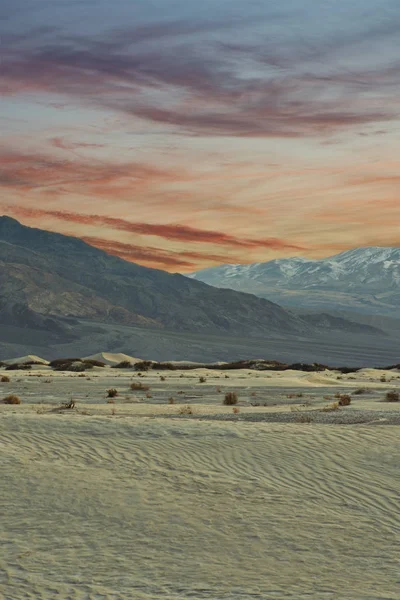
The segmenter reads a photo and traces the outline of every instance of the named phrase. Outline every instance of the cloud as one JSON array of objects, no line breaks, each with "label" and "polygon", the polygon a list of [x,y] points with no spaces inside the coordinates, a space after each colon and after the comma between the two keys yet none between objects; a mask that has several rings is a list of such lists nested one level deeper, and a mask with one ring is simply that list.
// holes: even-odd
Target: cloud
[{"label": "cloud", "polygon": [[0,80],[0,91],[4,94],[43,92],[77,98],[83,103],[120,112],[128,116],[159,124],[186,135],[202,135],[252,137],[296,137],[326,134],[366,124],[395,120],[398,116],[396,90],[399,83],[400,61],[387,58],[386,64],[367,65],[363,56],[350,67],[334,59],[344,43],[357,58],[357,43],[365,42],[367,34],[377,37],[390,33],[391,29],[381,24],[375,31],[370,29],[358,34],[308,45],[293,39],[289,45],[268,43],[261,39],[257,45],[241,42],[217,42],[211,34],[222,27],[221,23],[163,22],[135,28],[117,30],[86,38],[66,35],[40,42],[36,35],[29,43],[16,41],[3,48],[2,73]]},{"label": "cloud", "polygon": [[160,224],[132,222],[125,219],[93,214],[85,214],[62,211],[54,211],[36,208],[6,206],[6,210],[17,216],[33,219],[39,219],[43,217],[51,217],[66,222],[70,222],[82,225],[89,225],[117,230],[140,235],[158,237],[169,241],[210,244],[235,248],[249,249],[254,248],[267,248],[275,250],[289,249],[298,250],[304,250],[304,248],[289,241],[277,238],[254,239],[236,237],[223,232],[200,229],[185,225],[177,224]]},{"label": "cloud", "polygon": [[225,261],[227,257],[197,252],[180,252],[165,251],[158,248],[146,246],[140,246],[97,237],[86,236],[81,238],[85,242],[109,253],[129,261],[138,262],[152,267],[169,269],[173,267],[185,270],[196,268],[198,262],[212,262],[218,264]]}]

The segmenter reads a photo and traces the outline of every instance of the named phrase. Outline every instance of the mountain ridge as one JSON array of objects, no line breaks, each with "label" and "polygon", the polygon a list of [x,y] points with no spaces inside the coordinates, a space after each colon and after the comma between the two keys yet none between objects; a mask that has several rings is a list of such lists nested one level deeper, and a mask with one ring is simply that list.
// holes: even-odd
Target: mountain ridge
[{"label": "mountain ridge", "polygon": [[378,314],[382,313],[393,317],[400,308],[400,247],[383,247],[377,246],[352,249],[324,259],[307,259],[300,257],[274,260],[262,263],[254,263],[247,265],[223,265],[206,269],[189,274],[191,278],[224,288],[229,287],[233,289],[254,293],[262,297],[268,297],[281,304],[291,307],[334,309],[345,308]]}]

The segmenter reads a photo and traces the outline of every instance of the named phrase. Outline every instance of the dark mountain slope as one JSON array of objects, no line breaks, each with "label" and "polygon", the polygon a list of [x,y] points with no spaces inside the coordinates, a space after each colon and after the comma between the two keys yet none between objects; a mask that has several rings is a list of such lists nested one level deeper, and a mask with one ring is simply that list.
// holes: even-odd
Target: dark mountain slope
[{"label": "dark mountain slope", "polygon": [[17,221],[8,217],[0,217],[0,314],[11,314],[15,305],[19,307],[17,313],[25,308],[34,314],[49,317],[77,317],[105,323],[117,323],[167,328],[172,330],[237,334],[253,336],[264,336],[271,333],[288,335],[313,334],[314,326],[269,301],[252,295],[225,289],[218,289],[186,277],[140,266],[109,255],[75,238],[24,226]]}]

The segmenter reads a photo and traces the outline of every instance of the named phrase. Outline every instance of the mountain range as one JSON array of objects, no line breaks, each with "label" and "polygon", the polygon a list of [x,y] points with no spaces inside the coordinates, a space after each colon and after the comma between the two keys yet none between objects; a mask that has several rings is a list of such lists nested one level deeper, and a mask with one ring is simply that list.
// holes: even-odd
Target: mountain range
[{"label": "mountain range", "polygon": [[266,297],[287,307],[318,310],[351,311],[369,314],[398,317],[400,309],[400,248],[380,247],[367,247],[350,250],[328,258],[313,260],[299,257],[245,265],[229,264],[203,270],[188,275],[193,279],[222,288],[229,288]]},{"label": "mountain range", "polygon": [[[360,348],[371,348],[365,339],[385,339],[385,333],[379,328],[324,312],[300,314],[254,294],[215,287],[189,277],[144,267],[108,254],[76,238],[25,226],[10,217],[2,216],[0,220],[0,359],[14,353],[45,353],[47,358],[69,355],[83,355],[105,349],[161,360],[177,358],[197,360],[255,358],[267,351],[271,357],[295,361],[302,358],[299,351],[309,358],[318,358],[317,350],[325,351],[329,344],[338,344],[335,356],[352,356],[351,351],[341,352],[349,339]],[[382,341],[384,356],[390,358],[393,354]],[[366,360],[373,361],[375,355],[366,350]],[[278,346],[280,354],[275,356]]]}]

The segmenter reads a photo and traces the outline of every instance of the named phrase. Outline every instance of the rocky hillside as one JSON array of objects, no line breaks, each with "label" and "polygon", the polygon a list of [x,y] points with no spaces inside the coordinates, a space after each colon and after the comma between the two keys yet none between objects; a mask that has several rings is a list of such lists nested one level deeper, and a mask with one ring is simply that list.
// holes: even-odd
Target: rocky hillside
[{"label": "rocky hillside", "polygon": [[253,295],[213,287],[186,277],[140,266],[110,255],[85,243],[79,239],[25,226],[8,217],[0,217],[0,323],[16,326],[62,331],[65,326],[63,318],[78,318],[95,322],[134,325],[180,331],[236,334],[252,336],[281,335],[308,335],[314,333],[314,325],[271,302]]}]

